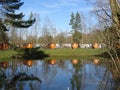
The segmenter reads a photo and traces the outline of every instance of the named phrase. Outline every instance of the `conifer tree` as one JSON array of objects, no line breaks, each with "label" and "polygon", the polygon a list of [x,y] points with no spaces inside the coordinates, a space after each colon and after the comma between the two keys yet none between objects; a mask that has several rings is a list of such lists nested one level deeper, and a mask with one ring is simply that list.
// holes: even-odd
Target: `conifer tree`
[{"label": "conifer tree", "polygon": [[82,36],[82,32],[81,34],[82,29],[81,18],[79,12],[75,13],[77,14],[75,16],[73,12],[71,13],[71,17],[69,25],[71,25],[72,31],[71,30],[72,34],[72,38],[74,42],[80,43]]},{"label": "conifer tree", "polygon": [[1,8],[0,15],[1,13],[0,17],[1,21],[0,25],[1,23],[0,27],[4,30],[0,30],[0,32],[5,31],[7,31],[7,26],[9,26],[17,28],[27,28],[31,26],[35,21],[35,19],[23,20],[24,15],[22,14],[24,13],[16,13],[16,11],[20,9],[20,8],[24,3],[20,1],[22,0],[0,0],[0,10]]},{"label": "conifer tree", "polygon": [[5,4],[4,2],[3,7],[5,11],[4,16],[5,14],[5,18],[4,22],[5,24],[13,26],[19,28],[26,28],[32,25],[35,21],[35,19],[31,20],[25,20],[27,21],[23,20],[24,15],[22,14],[24,13],[20,13],[16,14],[16,10],[19,10],[20,8],[24,3],[19,1],[22,1],[20,0],[4,0]]},{"label": "conifer tree", "polygon": [[71,25],[71,28],[74,29],[75,29],[75,23],[74,25],[75,21],[75,17],[73,11],[71,14],[71,17],[69,25]]},{"label": "conifer tree", "polygon": [[6,31],[8,31],[4,25],[4,23],[3,25],[1,19],[0,21],[0,42],[7,43],[8,43],[8,37],[6,33]]}]

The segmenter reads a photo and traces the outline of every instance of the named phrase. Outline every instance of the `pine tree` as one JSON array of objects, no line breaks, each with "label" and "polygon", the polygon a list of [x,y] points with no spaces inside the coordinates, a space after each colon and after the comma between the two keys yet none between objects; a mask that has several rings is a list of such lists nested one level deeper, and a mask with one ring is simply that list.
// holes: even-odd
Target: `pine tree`
[{"label": "pine tree", "polygon": [[19,9],[24,3],[19,1],[22,1],[20,0],[4,0],[3,6],[5,18],[4,22],[6,25],[10,25],[14,27],[21,28],[27,28],[31,26],[35,21],[35,19],[31,20],[23,20],[24,15],[22,14],[24,13],[19,13],[17,14],[15,13],[17,9],[18,11]]},{"label": "pine tree", "polygon": [[77,31],[81,31],[82,29],[81,18],[79,12],[76,13],[75,22],[75,30]]},{"label": "pine tree", "polygon": [[16,13],[16,11],[20,9],[20,7],[25,3],[21,2],[21,0],[0,0],[0,9],[1,9],[0,13],[0,17],[1,21],[0,26],[1,30],[0,31],[2,34],[3,30],[5,35],[5,31],[6,33],[8,27],[6,26],[10,26],[16,28],[27,28],[31,26],[35,21],[35,19],[23,20],[24,15],[22,14],[24,13]]},{"label": "pine tree", "polygon": [[4,25],[4,23],[3,25],[1,19],[0,21],[0,42],[7,43],[8,43],[8,37],[6,33],[6,31],[8,31]]},{"label": "pine tree", "polygon": [[71,25],[71,26],[74,31],[75,27],[75,23],[74,25],[75,21],[75,17],[73,11],[71,14],[71,17],[69,25]]},{"label": "pine tree", "polygon": [[73,12],[71,13],[71,17],[69,25],[71,25],[72,31],[71,30],[72,34],[72,38],[74,42],[80,43],[80,41],[82,37],[81,30],[82,32],[82,27],[81,18],[79,12],[75,13],[77,14],[75,16]]}]

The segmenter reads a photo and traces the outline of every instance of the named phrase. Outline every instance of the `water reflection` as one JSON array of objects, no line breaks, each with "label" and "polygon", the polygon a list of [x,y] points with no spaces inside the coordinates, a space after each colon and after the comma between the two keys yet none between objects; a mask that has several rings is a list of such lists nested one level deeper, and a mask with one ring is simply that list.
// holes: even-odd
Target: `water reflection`
[{"label": "water reflection", "polygon": [[95,65],[99,65],[100,64],[100,60],[95,58],[94,60],[93,58],[93,62]]},{"label": "water reflection", "polygon": [[24,59],[23,64],[27,66],[32,66],[33,64],[33,60],[25,60]]},{"label": "water reflection", "polygon": [[[61,60],[52,59],[48,60],[30,60],[16,61],[14,60],[8,63],[4,64],[3,63],[2,61],[0,64],[0,90],[41,90],[112,90],[110,89],[114,86],[110,84],[114,84],[112,81],[112,75],[106,65],[100,64],[99,65],[100,61],[99,59],[93,60],[83,60],[79,59],[65,60]],[[5,68],[3,68],[4,65],[7,67]],[[103,85],[106,88],[104,89],[103,89]],[[99,62],[96,61],[98,60]]]},{"label": "water reflection", "polygon": [[77,59],[73,59],[71,60],[72,64],[74,64],[75,65],[79,63],[79,60]]},{"label": "water reflection", "polygon": [[49,64],[54,65],[56,64],[56,60],[54,59],[50,59],[48,62]]},{"label": "water reflection", "polygon": [[77,63],[80,61],[78,59],[74,59],[72,60],[73,70],[74,70],[72,74],[72,77],[70,79],[72,90],[80,90],[81,88],[82,81],[81,83],[82,79],[82,63]]},{"label": "water reflection", "polygon": [[0,62],[0,67],[5,68],[7,68],[9,64],[8,62]]}]

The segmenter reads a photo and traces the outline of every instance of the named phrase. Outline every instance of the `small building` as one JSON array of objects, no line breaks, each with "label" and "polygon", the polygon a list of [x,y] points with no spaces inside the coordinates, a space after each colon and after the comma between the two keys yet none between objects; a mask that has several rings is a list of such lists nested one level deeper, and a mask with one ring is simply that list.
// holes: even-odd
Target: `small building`
[{"label": "small building", "polygon": [[56,44],[53,42],[51,43],[49,43],[48,46],[50,49],[55,49],[56,48]]},{"label": "small building", "polygon": [[99,48],[99,44],[95,42],[95,43],[92,44],[92,48],[94,49],[98,49]]},{"label": "small building", "polygon": [[78,43],[72,43],[71,45],[72,49],[74,49],[78,48]]},{"label": "small building", "polygon": [[28,49],[33,48],[33,44],[31,43],[26,43],[22,45],[22,48],[30,48]]},{"label": "small building", "polygon": [[9,49],[9,44],[7,43],[0,43],[0,50],[5,50]]}]

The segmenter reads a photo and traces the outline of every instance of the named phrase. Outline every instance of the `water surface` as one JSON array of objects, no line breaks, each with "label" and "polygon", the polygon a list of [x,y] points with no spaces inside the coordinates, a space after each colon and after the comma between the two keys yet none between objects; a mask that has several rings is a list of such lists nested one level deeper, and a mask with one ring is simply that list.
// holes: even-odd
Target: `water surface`
[{"label": "water surface", "polygon": [[112,81],[112,75],[110,71],[108,69],[106,65],[102,63],[99,59],[89,60],[77,59],[72,59],[70,60],[64,59],[60,60],[53,59],[49,60],[23,60],[19,61],[15,60],[8,62],[0,62],[0,90],[111,90],[114,84]]}]

